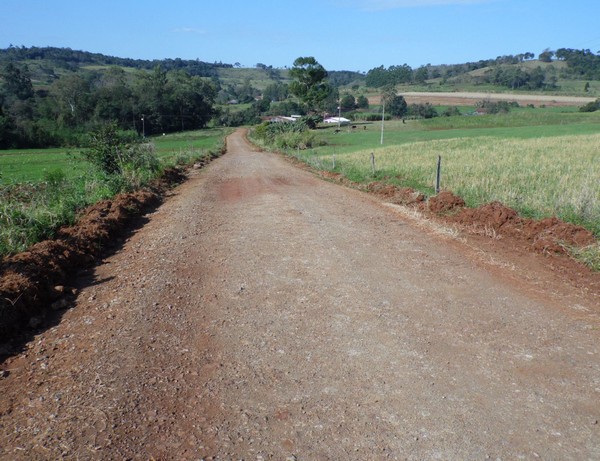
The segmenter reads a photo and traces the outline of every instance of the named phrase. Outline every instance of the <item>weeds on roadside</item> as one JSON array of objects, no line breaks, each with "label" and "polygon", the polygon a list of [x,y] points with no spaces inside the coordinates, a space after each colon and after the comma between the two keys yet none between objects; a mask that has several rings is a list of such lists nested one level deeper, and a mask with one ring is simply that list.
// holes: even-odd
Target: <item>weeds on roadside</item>
[{"label": "weeds on roadside", "polygon": [[568,248],[570,254],[577,259],[592,269],[592,270],[600,272],[600,242],[581,248],[571,247],[573,248]]},{"label": "weeds on roadside", "polygon": [[62,226],[74,223],[78,212],[88,206],[100,200],[109,198],[121,192],[131,191],[142,187],[160,175],[164,166],[189,164],[203,156],[217,156],[216,151],[223,153],[224,141],[211,150],[181,150],[175,159],[171,159],[161,162],[156,158],[154,144],[147,142],[141,143],[129,134],[119,134],[114,126],[108,126],[94,133],[90,147],[80,156],[89,161],[87,169],[75,177],[69,177],[62,168],[55,168],[45,172],[41,181],[33,182],[0,184],[0,257],[23,251],[36,242],[53,237],[57,230]]}]

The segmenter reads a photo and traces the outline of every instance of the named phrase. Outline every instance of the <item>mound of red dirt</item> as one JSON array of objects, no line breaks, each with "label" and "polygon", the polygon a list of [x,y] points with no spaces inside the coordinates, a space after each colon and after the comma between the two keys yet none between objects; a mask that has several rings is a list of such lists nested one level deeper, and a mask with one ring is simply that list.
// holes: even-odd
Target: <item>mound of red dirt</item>
[{"label": "mound of red dirt", "polygon": [[465,208],[455,215],[452,220],[466,226],[482,226],[497,231],[504,226],[508,226],[514,229],[522,225],[523,219],[519,217],[518,213],[514,210],[505,206],[499,202],[492,202],[476,208]]},{"label": "mound of red dirt", "polygon": [[421,193],[411,188],[404,188],[395,186],[390,184],[386,184],[379,182],[373,182],[366,185],[366,190],[377,195],[391,203],[407,205],[412,205],[421,203],[425,201],[425,196]]},{"label": "mound of red dirt", "polygon": [[449,191],[441,191],[438,195],[430,197],[428,201],[428,208],[430,212],[437,213],[444,213],[453,211],[457,209],[465,206],[464,200],[460,197],[455,195]]},{"label": "mound of red dirt", "polygon": [[4,259],[0,262],[0,338],[7,339],[16,334],[27,324],[38,324],[39,320],[32,321],[43,316],[51,307],[51,303],[62,295],[62,290],[55,289],[59,285],[66,285],[70,275],[79,270],[92,266],[103,253],[114,244],[115,239],[129,231],[135,220],[161,203],[161,194],[169,187],[182,181],[185,176],[181,170],[171,169],[166,171],[164,176],[149,189],[118,195],[111,200],[104,200],[85,209],[74,226],[66,227],[59,230],[55,239],[37,243],[24,252]]},{"label": "mound of red dirt", "polygon": [[535,251],[547,253],[566,253],[566,246],[574,246],[581,247],[594,243],[595,239],[592,233],[583,227],[564,222],[555,217],[537,220],[520,217],[516,211],[498,202],[493,202],[473,209],[464,209],[455,215],[447,218],[449,221],[458,223],[470,229],[491,230],[498,235],[504,235],[528,241]]}]

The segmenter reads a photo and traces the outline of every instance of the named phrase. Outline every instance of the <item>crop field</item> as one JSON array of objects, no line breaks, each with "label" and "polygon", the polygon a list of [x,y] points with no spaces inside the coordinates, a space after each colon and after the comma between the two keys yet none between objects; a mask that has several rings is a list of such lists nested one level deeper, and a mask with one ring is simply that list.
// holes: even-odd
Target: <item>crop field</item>
[{"label": "crop field", "polygon": [[[465,116],[443,117],[424,121],[386,122],[384,126],[384,145],[380,145],[381,125],[376,123],[334,133],[333,129],[319,130],[319,136],[328,145],[292,153],[316,167],[341,173],[357,182],[383,181],[420,190],[429,195],[433,194],[438,154],[442,159],[442,188],[462,196],[470,207],[498,200],[524,216],[538,218],[556,216],[566,221],[585,226],[600,237],[600,117],[596,114],[585,114],[564,109],[522,110],[503,115],[470,117]],[[375,158],[375,175],[372,170],[371,152]]]}]

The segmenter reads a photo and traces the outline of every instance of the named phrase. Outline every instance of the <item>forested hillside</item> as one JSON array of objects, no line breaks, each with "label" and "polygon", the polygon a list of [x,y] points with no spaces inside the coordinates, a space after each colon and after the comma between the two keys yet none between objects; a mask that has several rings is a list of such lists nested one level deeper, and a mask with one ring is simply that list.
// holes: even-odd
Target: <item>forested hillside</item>
[{"label": "forested hillside", "polygon": [[545,50],[539,54],[538,59],[530,52],[513,55],[500,56],[496,58],[452,65],[427,65],[414,69],[406,64],[387,67],[382,66],[369,70],[366,76],[366,85],[375,88],[387,85],[410,84],[422,84],[436,80],[441,83],[492,85],[513,90],[555,90],[559,88],[559,80],[600,80],[600,55],[587,50],[578,50],[562,48],[555,51]]},{"label": "forested hillside", "polygon": [[[64,48],[12,47],[0,51],[0,148],[39,147],[81,145],[86,133],[109,122],[115,122],[120,129],[136,131],[140,136],[201,128],[209,124],[228,126],[257,123],[266,115],[304,114],[307,108],[289,92],[290,71],[259,63],[253,68],[242,68],[239,64],[213,63],[182,59],[144,60],[122,58]],[[346,110],[369,107],[365,92],[389,86],[403,85],[463,90],[483,85],[501,91],[516,90],[561,92],[566,82],[578,82],[579,92],[589,92],[591,81],[600,80],[600,56],[590,51],[562,48],[555,51],[545,50],[537,58],[530,52],[457,65],[428,65],[413,69],[407,64],[373,68],[366,73],[327,70],[327,80],[331,92],[321,106],[322,111],[335,113],[340,106]]]}]

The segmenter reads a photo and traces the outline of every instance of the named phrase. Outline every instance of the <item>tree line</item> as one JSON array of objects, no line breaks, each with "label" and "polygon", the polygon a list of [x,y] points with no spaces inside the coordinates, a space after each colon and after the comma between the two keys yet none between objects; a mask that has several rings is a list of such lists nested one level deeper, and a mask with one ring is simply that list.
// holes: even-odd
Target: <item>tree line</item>
[{"label": "tree line", "polygon": [[[452,65],[438,65],[434,66],[430,64],[414,69],[407,64],[390,66],[386,68],[381,66],[368,70],[366,77],[366,85],[370,87],[379,88],[389,85],[408,84],[422,84],[431,79],[441,79],[446,80],[465,76],[474,70],[490,68],[484,74],[472,79],[477,83],[486,83],[504,86],[511,89],[530,89],[534,90],[556,88],[557,72],[553,67],[544,67],[526,68],[518,65],[536,58],[532,52],[526,52],[515,55],[506,55],[491,59]],[[550,63],[555,60],[566,61],[567,69],[561,73],[561,77],[568,79],[579,79],[600,80],[600,51],[598,55],[588,50],[580,50],[561,48],[555,51],[545,50],[539,54],[538,58],[541,63]]]},{"label": "tree line", "polygon": [[109,122],[115,122],[121,130],[135,130],[142,135],[204,127],[215,113],[214,102],[217,92],[216,85],[211,80],[191,74],[184,70],[166,70],[157,65],[152,71],[140,70],[133,74],[127,72],[121,67],[112,67],[105,71],[73,72],[64,73],[47,86],[34,90],[28,66],[8,63],[0,71],[0,148],[43,147],[80,144],[81,135]]}]

